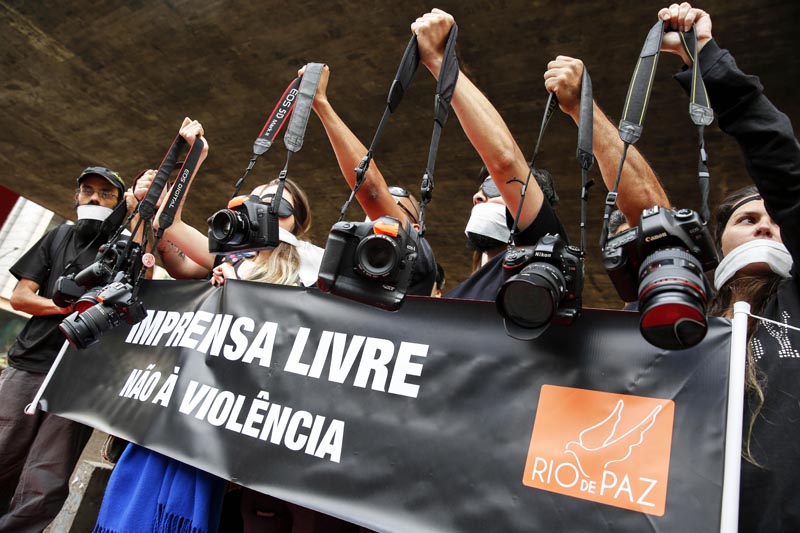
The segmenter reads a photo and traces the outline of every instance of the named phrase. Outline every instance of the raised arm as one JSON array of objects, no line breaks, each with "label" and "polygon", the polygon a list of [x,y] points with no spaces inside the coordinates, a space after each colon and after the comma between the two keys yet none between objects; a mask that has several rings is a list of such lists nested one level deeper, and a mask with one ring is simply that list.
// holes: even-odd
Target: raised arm
[{"label": "raised arm", "polygon": [[[198,279],[206,277],[213,267],[214,255],[209,253],[207,236],[183,221],[181,216],[183,207],[182,202],[177,209],[173,223],[166,229],[157,247],[164,265],[170,275],[178,279]],[[187,118],[183,122],[179,133],[190,145],[196,141],[202,142],[204,147],[194,173],[189,179],[186,195],[208,151],[208,144],[203,135],[203,127],[198,121]],[[155,176],[155,171],[144,174],[134,185],[134,196],[140,200],[144,197]],[[157,228],[158,220],[163,208],[163,199],[167,196],[166,188],[159,201],[161,206],[155,216],[153,225]]]},{"label": "raised arm", "polygon": [[[515,215],[520,204],[520,191],[529,171],[526,159],[499,113],[485,96],[461,70],[452,99],[452,106],[465,133],[478,153],[496,184],[510,212]],[[437,80],[443,59],[445,43],[454,21],[453,17],[442,10],[435,9],[416,20],[410,28],[417,37],[421,61]],[[531,178],[518,223],[519,229],[524,230],[536,219],[545,197],[535,180]]]},{"label": "raised arm", "polygon": [[[708,13],[684,3],[661,9],[659,15],[669,28],[685,30],[695,24],[698,37],[699,63],[701,74],[707,89],[710,101],[721,129],[736,139],[743,154],[747,170],[764,199],[766,210],[781,229],[781,238],[795,261],[800,257],[800,234],[797,223],[800,218],[800,147],[789,118],[775,106],[763,93],[763,87],[758,78],[741,72],[730,52],[719,47],[713,39],[711,18]],[[674,37],[667,33],[661,49],[680,55],[687,65],[689,60]],[[675,76],[687,92],[691,85],[690,70]]]},{"label": "raised arm", "polygon": [[[656,205],[670,207],[668,198],[652,168],[635,146],[631,146],[628,150],[619,186],[617,204],[630,225],[637,225],[643,209]],[[581,60],[565,56],[559,56],[548,64],[548,68],[544,75],[546,89],[556,94],[561,110],[572,118],[576,125],[579,125],[581,83],[584,65]],[[613,188],[622,154],[623,144],[617,128],[594,101],[593,106],[593,150],[604,182],[609,191]]]},{"label": "raised arm", "polygon": [[[330,74],[329,66],[325,65],[320,79],[312,106],[323,125],[337,159],[342,174],[352,190],[356,182],[355,168],[367,153],[367,149],[347,126],[331,105],[327,95],[327,90]],[[408,220],[413,223],[402,209],[398,207],[388,188],[386,182],[373,159],[365,176],[365,180],[355,196],[369,218],[374,220],[386,215],[402,220]],[[298,73],[302,75],[304,68]]]}]

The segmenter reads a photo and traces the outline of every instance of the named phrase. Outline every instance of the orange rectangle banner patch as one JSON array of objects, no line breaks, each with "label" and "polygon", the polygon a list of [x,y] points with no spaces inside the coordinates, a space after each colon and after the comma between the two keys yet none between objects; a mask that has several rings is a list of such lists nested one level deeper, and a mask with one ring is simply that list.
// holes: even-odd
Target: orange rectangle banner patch
[{"label": "orange rectangle banner patch", "polygon": [[674,414],[674,401],[668,400],[548,385],[543,385],[538,406],[522,483],[535,488],[662,517],[665,510]]}]

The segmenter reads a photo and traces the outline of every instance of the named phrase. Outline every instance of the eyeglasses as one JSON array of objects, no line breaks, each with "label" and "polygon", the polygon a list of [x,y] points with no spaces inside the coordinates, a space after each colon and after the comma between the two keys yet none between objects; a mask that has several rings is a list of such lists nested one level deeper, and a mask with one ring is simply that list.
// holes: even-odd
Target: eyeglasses
[{"label": "eyeglasses", "polygon": [[110,190],[96,190],[91,187],[87,186],[82,186],[75,191],[81,196],[85,198],[91,198],[96,192],[101,199],[109,201],[114,200],[118,198],[116,191]]},{"label": "eyeglasses", "polygon": [[[278,207],[278,216],[281,218],[287,218],[293,215],[297,218],[297,214],[294,208],[291,204],[285,197],[281,197],[279,206]],[[269,193],[271,194],[266,194],[260,197],[263,200],[270,199],[270,202],[264,202],[270,204],[275,195],[274,193]]]},{"label": "eyeglasses", "polygon": [[489,176],[480,184],[480,189],[487,198],[499,197],[501,194],[491,176]]}]

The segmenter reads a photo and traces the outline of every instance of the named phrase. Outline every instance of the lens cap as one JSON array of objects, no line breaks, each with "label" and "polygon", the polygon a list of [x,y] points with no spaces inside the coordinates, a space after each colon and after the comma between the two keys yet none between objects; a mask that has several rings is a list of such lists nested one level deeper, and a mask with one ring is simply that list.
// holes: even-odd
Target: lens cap
[{"label": "lens cap", "polygon": [[695,305],[690,305],[682,302],[668,301],[663,303],[653,305],[642,313],[640,321],[640,331],[645,340],[657,347],[668,350],[682,350],[696,345],[704,339],[707,331],[707,323],[706,318]]}]

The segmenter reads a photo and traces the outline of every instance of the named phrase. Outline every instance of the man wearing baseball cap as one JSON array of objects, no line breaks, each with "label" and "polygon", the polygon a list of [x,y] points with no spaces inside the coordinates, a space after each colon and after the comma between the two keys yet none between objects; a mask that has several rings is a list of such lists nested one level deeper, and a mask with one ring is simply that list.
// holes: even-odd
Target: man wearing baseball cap
[{"label": "man wearing baseball cap", "polygon": [[39,410],[32,417],[23,413],[24,406],[34,397],[65,340],[58,328],[59,323],[72,311],[72,304],[62,308],[52,300],[59,276],[77,273],[94,262],[99,247],[106,242],[125,217],[124,183],[119,174],[107,168],[98,166],[85,169],[78,178],[75,196],[78,221],[74,224],[63,224],[48,232],[9,269],[19,281],[9,301],[15,309],[32,315],[9,351],[9,367],[0,374],[0,531],[42,531],[59,512],[68,493],[68,480],[91,433],[91,428]]}]

